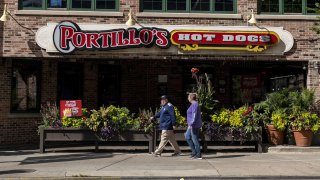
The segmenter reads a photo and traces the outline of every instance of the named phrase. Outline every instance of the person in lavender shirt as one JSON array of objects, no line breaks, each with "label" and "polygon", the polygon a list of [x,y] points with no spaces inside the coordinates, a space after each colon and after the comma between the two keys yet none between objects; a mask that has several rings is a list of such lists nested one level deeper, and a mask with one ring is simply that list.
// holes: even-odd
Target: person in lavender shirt
[{"label": "person in lavender shirt", "polygon": [[200,128],[202,127],[201,112],[199,105],[197,101],[197,97],[196,93],[189,93],[188,98],[188,100],[191,104],[187,111],[187,120],[188,128],[185,134],[185,137],[188,144],[191,149],[191,158],[194,159],[202,159],[201,153],[199,140]]}]

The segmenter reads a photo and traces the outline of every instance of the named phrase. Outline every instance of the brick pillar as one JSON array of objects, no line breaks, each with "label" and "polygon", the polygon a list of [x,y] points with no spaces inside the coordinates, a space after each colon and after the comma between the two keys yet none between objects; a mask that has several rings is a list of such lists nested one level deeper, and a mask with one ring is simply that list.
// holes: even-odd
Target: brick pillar
[{"label": "brick pillar", "polygon": [[245,14],[250,13],[251,9],[253,9],[255,14],[256,12],[257,14],[258,4],[258,0],[238,0],[237,3],[237,8],[238,14]]},{"label": "brick pillar", "polygon": [[319,75],[320,70],[316,68],[315,67],[315,63],[318,61],[309,61],[308,66],[307,83],[307,88],[315,90],[316,105],[316,109],[319,113],[320,109],[320,87],[319,89],[320,81],[320,73]]}]

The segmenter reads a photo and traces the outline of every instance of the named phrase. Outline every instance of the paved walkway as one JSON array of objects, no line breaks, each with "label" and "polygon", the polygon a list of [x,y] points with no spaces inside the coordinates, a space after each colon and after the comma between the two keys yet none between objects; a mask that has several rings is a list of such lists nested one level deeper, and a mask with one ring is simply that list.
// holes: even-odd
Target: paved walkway
[{"label": "paved walkway", "polygon": [[205,154],[203,160],[190,160],[187,155],[178,157],[170,157],[171,153],[166,153],[161,157],[153,157],[146,153],[108,153],[104,152],[98,153],[78,151],[79,152],[61,152],[40,154],[32,150],[30,151],[0,151],[0,179],[11,177],[23,177],[31,179],[36,179],[33,177],[49,177],[60,178],[73,177],[78,180],[81,177],[106,177],[130,179],[148,178],[169,179],[193,179],[197,178],[206,179],[226,179],[230,178],[239,179],[278,179],[282,178],[311,179],[320,179],[320,153],[265,153],[261,154],[255,153],[217,153]]}]

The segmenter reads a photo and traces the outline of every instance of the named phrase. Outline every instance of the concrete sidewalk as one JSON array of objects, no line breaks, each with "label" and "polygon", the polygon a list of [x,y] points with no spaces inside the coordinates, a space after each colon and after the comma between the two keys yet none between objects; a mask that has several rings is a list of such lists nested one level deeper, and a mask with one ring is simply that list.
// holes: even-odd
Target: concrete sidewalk
[{"label": "concrete sidewalk", "polygon": [[171,157],[169,152],[160,157],[154,157],[146,153],[108,153],[104,152],[100,153],[86,152],[61,152],[40,154],[36,151],[0,151],[0,179],[23,177],[29,179],[34,179],[37,177],[47,177],[55,179],[73,178],[78,179],[80,178],[89,179],[88,177],[102,177],[114,179],[138,179],[142,178],[147,179],[178,179],[182,178],[187,179],[284,179],[320,179],[320,153],[265,153],[261,154],[255,153],[217,153],[205,154],[203,160],[192,160],[186,155],[178,157]]}]

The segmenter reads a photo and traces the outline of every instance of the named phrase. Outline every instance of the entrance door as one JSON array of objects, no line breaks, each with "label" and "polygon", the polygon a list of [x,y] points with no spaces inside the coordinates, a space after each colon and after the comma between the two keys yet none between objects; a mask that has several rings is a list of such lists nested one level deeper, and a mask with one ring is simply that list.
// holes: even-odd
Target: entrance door
[{"label": "entrance door", "polygon": [[57,95],[58,100],[80,100],[82,99],[83,85],[83,65],[78,63],[59,63],[58,68],[58,97]]},{"label": "entrance door", "polygon": [[98,105],[99,107],[105,105],[103,106],[116,105],[120,105],[120,66],[116,65],[101,65],[99,68],[98,90]]}]

